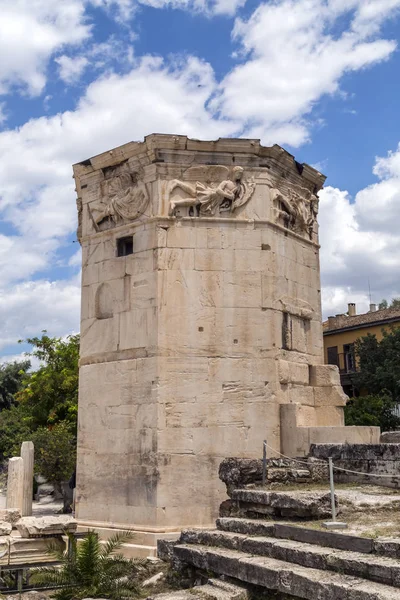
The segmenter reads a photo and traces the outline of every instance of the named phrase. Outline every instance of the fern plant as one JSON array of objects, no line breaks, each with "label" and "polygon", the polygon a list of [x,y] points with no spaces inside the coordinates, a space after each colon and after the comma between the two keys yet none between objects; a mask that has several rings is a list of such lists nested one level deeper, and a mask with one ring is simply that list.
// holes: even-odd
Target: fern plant
[{"label": "fern plant", "polygon": [[69,542],[68,549],[64,551],[54,544],[49,545],[48,552],[60,565],[39,568],[32,571],[31,581],[36,584],[56,588],[52,596],[57,600],[80,600],[84,598],[108,598],[112,600],[120,600],[124,598],[133,598],[139,594],[139,586],[137,582],[138,568],[144,565],[144,561],[128,559],[118,552],[124,543],[132,539],[131,532],[117,534],[108,540],[105,544],[101,544],[98,535],[93,531],[89,531],[83,539],[78,542],[73,534],[67,534]]}]

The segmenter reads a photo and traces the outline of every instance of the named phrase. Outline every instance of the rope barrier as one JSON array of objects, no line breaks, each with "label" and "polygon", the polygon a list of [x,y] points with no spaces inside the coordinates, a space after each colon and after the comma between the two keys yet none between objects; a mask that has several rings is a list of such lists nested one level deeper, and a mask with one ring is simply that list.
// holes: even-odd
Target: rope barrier
[{"label": "rope barrier", "polygon": [[[275,449],[264,442],[265,446],[280,456],[293,462],[300,464],[305,465],[309,467],[313,465],[323,465],[328,467],[328,461],[320,459],[316,459],[311,463],[297,459],[292,458],[285,455]],[[371,473],[361,472],[340,467],[333,465],[333,469],[337,471],[347,472],[348,473],[366,476],[380,478],[390,478],[396,476],[385,474]]]}]

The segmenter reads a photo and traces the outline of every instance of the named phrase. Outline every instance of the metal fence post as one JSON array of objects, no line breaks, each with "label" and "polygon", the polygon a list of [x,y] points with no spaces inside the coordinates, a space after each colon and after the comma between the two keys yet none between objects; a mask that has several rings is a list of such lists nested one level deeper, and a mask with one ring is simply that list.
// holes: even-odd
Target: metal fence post
[{"label": "metal fence post", "polygon": [[332,516],[332,521],[336,523],[336,515],[335,494],[334,483],[333,466],[333,462],[331,457],[329,457],[329,465],[330,487],[331,498]]},{"label": "metal fence post", "polygon": [[262,477],[262,481],[263,485],[265,485],[266,479],[266,462],[267,458],[266,454],[267,446],[267,442],[265,439],[263,442],[263,464]]},{"label": "metal fence post", "polygon": [[332,521],[323,523],[323,527],[330,529],[347,529],[347,524],[343,522],[338,522],[336,519],[337,515],[336,515],[335,492],[334,482],[334,478],[333,461],[331,457],[328,458],[329,464],[329,473],[330,485],[331,503]]}]

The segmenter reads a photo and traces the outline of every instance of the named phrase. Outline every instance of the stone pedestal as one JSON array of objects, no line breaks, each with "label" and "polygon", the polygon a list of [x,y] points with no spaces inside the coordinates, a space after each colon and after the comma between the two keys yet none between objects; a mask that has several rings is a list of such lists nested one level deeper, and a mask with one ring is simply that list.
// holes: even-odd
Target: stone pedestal
[{"label": "stone pedestal", "polygon": [[23,501],[24,479],[24,465],[22,457],[14,457],[9,459],[8,466],[7,498],[6,507],[10,509],[19,509],[22,513]]},{"label": "stone pedestal", "polygon": [[[83,251],[82,280],[81,344],[77,482],[77,519],[86,526],[135,528],[150,535],[166,533],[185,526],[210,526],[226,493],[218,477],[218,465],[226,456],[261,458],[264,438],[277,451],[291,447],[283,436],[295,433],[294,451],[307,452],[311,434],[303,428],[321,429],[336,428],[337,436],[343,435],[343,407],[346,401],[340,385],[337,369],[323,365],[318,232],[318,192],[325,179],[317,170],[298,162],[279,146],[262,147],[258,140],[226,139],[205,143],[183,136],[151,135],[142,143],[131,143],[73,166],[80,213],[78,235]],[[293,406],[294,413],[281,413],[281,405]]]},{"label": "stone pedestal", "polygon": [[21,457],[23,460],[23,493],[22,516],[32,516],[33,487],[34,467],[34,444],[30,441],[22,442],[21,449]]}]

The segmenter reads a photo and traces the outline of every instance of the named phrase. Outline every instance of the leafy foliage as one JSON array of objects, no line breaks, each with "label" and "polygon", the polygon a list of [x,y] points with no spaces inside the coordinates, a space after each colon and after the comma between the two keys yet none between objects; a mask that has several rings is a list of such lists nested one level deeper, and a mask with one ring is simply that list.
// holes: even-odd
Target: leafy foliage
[{"label": "leafy foliage", "polygon": [[13,406],[8,410],[4,410],[0,412],[0,455],[3,460],[10,457],[19,455],[20,451],[20,446],[23,441],[30,440],[31,434],[30,419],[28,415],[17,406]]},{"label": "leafy foliage", "polygon": [[367,426],[380,426],[382,431],[388,431],[400,427],[400,418],[393,414],[393,410],[396,404],[388,394],[384,394],[375,396],[371,395],[361,396],[357,398],[353,398],[349,401],[344,409],[346,425]]},{"label": "leafy foliage", "polygon": [[31,356],[38,358],[42,363],[38,370],[27,376],[23,382],[23,388],[17,393],[16,398],[20,405],[25,407],[31,416],[33,429],[44,426],[53,425],[61,421],[68,421],[76,428],[77,417],[78,385],[79,335],[69,335],[66,339],[52,338],[43,333],[41,338],[37,337],[26,340],[34,347]]},{"label": "leafy foliage", "polygon": [[394,328],[389,331],[383,330],[383,337],[381,341],[378,341],[375,335],[370,334],[357,340],[355,344],[355,350],[357,357],[359,371],[355,378],[355,383],[359,389],[365,389],[368,394],[379,395],[384,392],[390,395],[393,401],[400,402],[400,328]]},{"label": "leafy foliage", "polygon": [[400,328],[393,328],[389,331],[382,330],[383,337],[379,342],[375,335],[370,334],[355,341],[355,352],[357,357],[358,371],[354,377],[354,382],[357,387],[368,394],[352,399],[345,408],[346,425],[375,425],[380,426],[382,430],[387,431],[400,427],[400,418],[395,415],[393,410],[400,402]]},{"label": "leafy foliage", "polygon": [[378,306],[379,310],[390,308],[400,308],[400,298],[398,297],[394,297],[396,298],[393,298],[390,304],[390,306],[386,299],[382,299]]},{"label": "leafy foliage", "polygon": [[15,394],[20,390],[23,379],[31,365],[30,360],[24,361],[15,361],[8,364],[0,365],[0,411],[6,409],[10,409],[15,401]]},{"label": "leafy foliage", "polygon": [[388,303],[386,299],[382,299],[382,300],[379,304],[378,306],[379,310],[386,309],[388,308]]},{"label": "leafy foliage", "polygon": [[66,481],[70,478],[74,470],[76,462],[76,444],[73,429],[70,423],[64,421],[54,425],[52,428],[40,427],[30,436],[35,446],[35,471],[49,481],[56,485],[60,486],[61,482]]},{"label": "leafy foliage", "polygon": [[78,377],[79,335],[73,335],[63,339],[49,337],[44,331],[42,336],[26,340],[34,347],[30,355],[40,361],[40,367],[34,372],[28,372],[30,361],[0,366],[0,456],[4,458],[19,454],[20,445],[23,440],[32,440],[35,445],[36,470],[52,483],[58,484],[65,479],[69,479],[75,467],[76,449],[76,430],[78,399]]},{"label": "leafy foliage", "polygon": [[63,552],[55,545],[49,547],[49,554],[61,563],[60,567],[46,567],[33,570],[31,581],[36,584],[41,584],[48,587],[61,586],[52,596],[57,600],[80,600],[84,598],[108,598],[114,600],[136,597],[140,591],[137,582],[138,567],[143,562],[125,558],[117,552],[121,549],[122,545],[132,539],[132,533],[118,534],[109,539],[105,545],[100,544],[98,536],[95,532],[89,531],[83,540],[78,543],[72,534],[68,534],[69,542],[69,551]]}]

